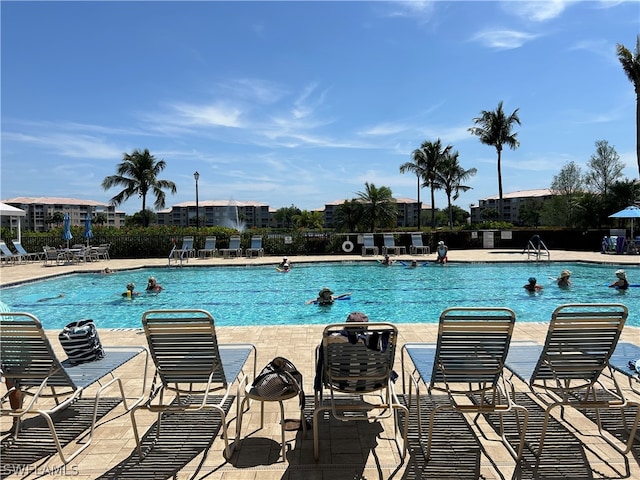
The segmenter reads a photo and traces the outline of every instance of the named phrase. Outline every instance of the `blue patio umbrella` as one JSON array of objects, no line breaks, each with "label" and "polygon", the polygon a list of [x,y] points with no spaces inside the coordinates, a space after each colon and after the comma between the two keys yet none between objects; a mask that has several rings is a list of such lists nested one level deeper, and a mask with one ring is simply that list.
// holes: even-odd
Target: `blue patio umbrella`
[{"label": "blue patio umbrella", "polygon": [[88,213],[85,219],[85,228],[83,236],[86,240],[87,242],[87,246],[89,243],[89,238],[90,240],[93,236],[91,224],[92,221],[90,213],[89,215]]},{"label": "blue patio umbrella", "polygon": [[640,218],[640,207],[633,205],[631,205],[622,210],[610,215],[609,214],[609,218],[627,218],[631,219],[631,239],[634,239],[634,218]]},{"label": "blue patio umbrella", "polygon": [[71,232],[70,223],[70,217],[68,213],[65,213],[64,217],[63,226],[63,232],[62,236],[63,240],[66,240],[67,244],[67,248],[69,248],[69,242],[73,237]]}]

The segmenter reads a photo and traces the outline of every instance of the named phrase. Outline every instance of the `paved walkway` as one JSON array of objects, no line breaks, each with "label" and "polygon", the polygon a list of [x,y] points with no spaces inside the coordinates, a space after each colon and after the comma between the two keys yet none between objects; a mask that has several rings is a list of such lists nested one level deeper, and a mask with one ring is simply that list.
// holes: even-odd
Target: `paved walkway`
[{"label": "paved walkway", "polygon": [[[414,409],[410,422],[410,453],[402,461],[392,422],[341,422],[325,419],[321,421],[320,462],[313,461],[313,432],[287,431],[287,462],[279,460],[280,444],[279,412],[273,403],[266,404],[264,429],[260,429],[260,406],[254,403],[243,421],[242,442],[228,461],[224,458],[219,419],[209,413],[173,416],[164,421],[161,437],[151,448],[144,461],[138,462],[130,421],[120,404],[111,409],[102,409],[92,444],[63,470],[58,456],[50,454],[50,447],[27,442],[16,447],[2,443],[0,478],[129,478],[133,479],[158,478],[228,480],[327,479],[331,480],[448,478],[463,479],[545,479],[640,478],[640,439],[627,456],[616,452],[599,434],[593,419],[571,410],[566,411],[566,422],[552,421],[549,441],[537,465],[529,447],[536,446],[543,410],[528,394],[524,384],[517,383],[517,400],[527,406],[531,416],[525,456],[519,470],[498,438],[496,425],[492,419],[446,414],[435,439],[433,456],[427,461],[420,447]],[[321,335],[322,325],[321,326],[219,327],[218,336],[220,343],[253,342],[258,350],[258,370],[273,357],[280,355],[292,359],[303,374],[307,401],[306,416],[311,420],[313,404],[314,349]],[[77,271],[132,268],[167,265],[167,259],[140,259],[103,261],[81,265],[45,266],[39,263],[1,267],[0,274],[2,285]],[[586,261],[621,265],[638,264],[640,256],[618,256],[587,252],[551,251],[551,261]],[[527,261],[520,251],[474,250],[450,252],[451,262]],[[83,400],[65,411],[59,420],[62,432],[70,432],[69,449],[75,444],[90,411],[88,404]],[[145,339],[139,330],[100,330],[103,345],[145,345]],[[144,366],[141,357],[119,369],[128,396],[133,397],[141,388]],[[436,324],[404,325],[400,324],[400,345],[410,341],[435,341]],[[513,341],[543,341],[546,330],[545,324],[525,323],[516,325]],[[224,259],[190,260],[188,265],[222,265],[250,263],[278,263],[279,257],[257,259]],[[292,262],[321,261],[362,261],[361,256],[334,256],[330,257],[291,257]],[[141,433],[153,432],[156,417],[141,413],[137,417]],[[618,426],[619,417],[606,417],[605,422],[606,434],[624,438],[624,434]],[[625,328],[623,339],[640,343],[640,328]],[[296,399],[285,404],[287,418],[296,418]],[[32,435],[40,436],[42,425],[35,421],[27,426]],[[57,352],[63,356],[54,331],[48,333]],[[230,414],[231,432],[235,429],[235,403]],[[0,422],[0,431],[6,431],[10,424],[3,418]],[[399,354],[395,370],[402,371]],[[636,402],[640,396],[629,393]]]}]

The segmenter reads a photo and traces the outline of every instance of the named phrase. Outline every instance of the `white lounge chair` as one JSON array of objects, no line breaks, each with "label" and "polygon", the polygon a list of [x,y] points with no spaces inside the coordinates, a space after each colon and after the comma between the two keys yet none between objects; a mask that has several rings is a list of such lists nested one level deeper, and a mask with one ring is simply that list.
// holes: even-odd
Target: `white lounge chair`
[{"label": "white lounge chair", "polygon": [[[96,424],[99,402],[104,391],[112,385],[117,384],[126,411],[141,401],[146,384],[146,374],[148,354],[144,347],[103,347],[105,354],[102,359],[80,364],[71,364],[68,360],[60,361],[57,357],[49,340],[46,335],[40,322],[36,317],[28,313],[0,312],[0,354],[3,376],[14,385],[18,385],[24,397],[24,406],[15,410],[6,405],[13,388],[2,397],[0,414],[17,420],[13,436],[17,441],[20,431],[21,421],[26,415],[38,414],[46,420],[58,453],[65,465],[90,445]],[[83,437],[82,445],[70,454],[64,452],[54,421],[55,414],[66,408],[79,399],[88,397],[87,388],[98,383],[99,388],[93,397],[94,401],[92,420],[88,437]],[[143,352],[146,354],[141,394],[135,401],[133,405],[129,405],[120,378],[112,376],[115,370]],[[38,403],[42,399],[52,399],[56,402]]]},{"label": "white lounge chair", "polygon": [[230,256],[241,257],[243,252],[242,248],[240,247],[241,243],[241,238],[238,234],[230,237],[229,243],[229,247],[225,248],[219,249],[220,253],[222,254],[224,258],[229,258]]},{"label": "white lounge chair", "polygon": [[384,244],[382,248],[382,253],[383,255],[387,254],[392,255],[406,254],[406,247],[396,245],[394,235],[390,233],[383,234]]},{"label": "white lounge chair", "polygon": [[210,256],[212,257],[217,255],[218,251],[216,247],[216,236],[206,236],[204,248],[198,250],[198,258],[205,258]]},{"label": "white lounge chair", "polygon": [[374,234],[370,233],[363,234],[363,239],[362,256],[365,256],[369,254],[374,255],[378,255],[379,251],[378,247],[374,244]]},{"label": "white lounge chair", "polygon": [[412,243],[410,247],[410,252],[412,255],[421,254],[430,254],[430,247],[423,244],[422,235],[421,233],[412,233],[411,235]]},{"label": "white lounge chair", "polygon": [[[232,390],[232,386],[236,385],[236,419],[238,416],[244,388],[255,377],[256,359],[256,347],[251,344],[218,344],[213,317],[208,311],[195,310],[151,310],[143,313],[142,322],[151,354],[155,365],[155,380],[146,400],[130,411],[139,457],[143,458],[142,449],[135,416],[136,410],[143,409],[157,414],[156,438],[160,435],[162,414],[174,412],[197,412],[208,408],[220,413],[226,456],[230,459],[231,451],[229,444],[225,406]],[[253,363],[251,376],[244,372],[245,365],[253,354]],[[175,403],[165,396],[178,398]]]},{"label": "white lounge chair", "polygon": [[249,257],[257,256],[258,257],[262,257],[264,254],[264,249],[262,246],[262,236],[253,236],[251,240],[251,247],[246,250],[246,256]]},{"label": "white lounge chair", "polygon": [[21,255],[28,260],[36,261],[37,260],[41,260],[43,256],[43,253],[36,252],[30,253],[26,251],[19,241],[14,240],[12,242],[17,253]]},{"label": "white lounge chair", "polygon": [[[640,403],[628,401],[624,392],[617,383],[610,360],[628,316],[628,308],[621,304],[566,304],[554,309],[544,345],[523,345],[513,344],[506,361],[506,366],[514,375],[527,384],[533,393],[547,406],[545,412],[540,442],[536,455],[540,455],[543,449],[551,412],[556,407],[572,406],[578,409],[596,409],[598,428],[602,430],[599,413],[600,409],[619,409],[621,414],[621,425],[628,426],[623,411],[628,407],[635,407],[636,413],[627,444],[624,449],[613,443],[605,436],[605,441],[622,453],[628,453],[632,447],[640,418]],[[611,381],[612,386],[601,382],[600,377],[604,373]]]},{"label": "white lounge chair", "polygon": [[[516,450],[511,446],[504,431],[500,432],[503,444],[518,463],[522,456],[528,419],[527,409],[514,403],[515,394],[510,394],[503,372],[515,322],[515,314],[511,309],[500,307],[454,307],[444,310],[440,316],[437,343],[407,343],[402,347],[403,385],[406,391],[405,373],[409,373],[409,388],[408,392],[409,406],[413,403],[411,396],[415,386],[419,434],[422,435],[422,413],[420,399],[420,383],[426,384],[429,395],[435,390],[447,393],[445,402],[432,398],[436,406],[429,411],[428,437],[425,452],[426,457],[430,458],[436,413],[447,408],[462,413],[469,412],[479,414],[503,414],[513,412],[517,421],[522,415],[522,424],[518,426],[519,442]],[[405,355],[409,356],[414,366],[413,370],[407,369]],[[474,397],[481,397],[482,401],[476,403],[468,401]]]}]

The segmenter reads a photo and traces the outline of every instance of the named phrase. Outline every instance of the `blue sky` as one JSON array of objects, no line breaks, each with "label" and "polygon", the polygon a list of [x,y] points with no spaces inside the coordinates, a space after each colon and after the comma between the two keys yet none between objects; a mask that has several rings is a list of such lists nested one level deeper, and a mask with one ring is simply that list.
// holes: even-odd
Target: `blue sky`
[{"label": "blue sky", "polygon": [[[597,140],[608,140],[626,164],[627,178],[638,178],[635,155],[635,93],[614,52],[618,42],[633,51],[640,28],[640,2],[550,1],[465,2],[457,1],[415,2],[1,2],[1,199],[19,196],[58,196],[107,201],[119,190],[102,191],[101,180],[114,173],[123,153],[145,148],[168,165],[160,177],[176,182],[179,193],[167,196],[167,206],[195,199],[194,171],[200,172],[199,200],[257,201],[278,208],[293,204],[303,209],[321,208],[327,202],[355,197],[367,182],[390,187],[396,197],[417,198],[416,177],[399,173],[399,167],[423,141],[440,139],[458,151],[461,166],[479,171],[468,183],[472,188],[455,202],[463,208],[497,192],[496,153],[467,131],[482,110],[494,110],[500,100],[508,114],[517,108],[523,126],[517,128],[520,148],[503,152],[503,191],[546,188],[564,164],[574,161],[585,169]],[[134,197],[120,207],[131,214],[140,209],[141,201]],[[436,208],[446,207],[446,196],[437,194]],[[422,201],[429,201],[429,192],[422,189]]]}]

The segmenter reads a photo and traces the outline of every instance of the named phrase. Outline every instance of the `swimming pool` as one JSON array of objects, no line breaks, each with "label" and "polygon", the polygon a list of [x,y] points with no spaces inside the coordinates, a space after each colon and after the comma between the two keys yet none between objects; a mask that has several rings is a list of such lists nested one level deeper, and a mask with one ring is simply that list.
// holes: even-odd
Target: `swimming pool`
[{"label": "swimming pool", "polygon": [[[289,273],[278,273],[273,266],[153,268],[116,272],[110,275],[84,273],[58,277],[1,289],[0,298],[15,311],[26,311],[36,315],[47,329],[60,329],[70,321],[92,317],[100,328],[139,328],[143,311],[151,309],[201,308],[210,311],[220,326],[241,325],[324,324],[344,320],[350,311],[364,311],[372,320],[383,320],[399,323],[434,323],[444,309],[451,306],[507,306],[516,311],[518,322],[547,322],[554,308],[565,303],[621,302],[630,309],[629,325],[640,326],[640,287],[619,292],[606,286],[615,279],[616,266],[568,263],[522,263],[429,265],[411,269],[396,264],[387,268],[371,262],[359,263],[295,264]],[[351,299],[338,301],[329,307],[306,305],[306,301],[314,298],[323,286],[329,287],[337,294],[352,292]],[[563,269],[571,269],[573,285],[567,290],[557,288],[554,280]],[[545,288],[540,294],[529,294],[521,287],[534,275]],[[157,294],[143,293],[148,277],[154,275],[165,290]],[[127,283],[133,281],[141,295],[130,300],[122,297]],[[640,267],[625,267],[631,283],[640,283]]]}]

